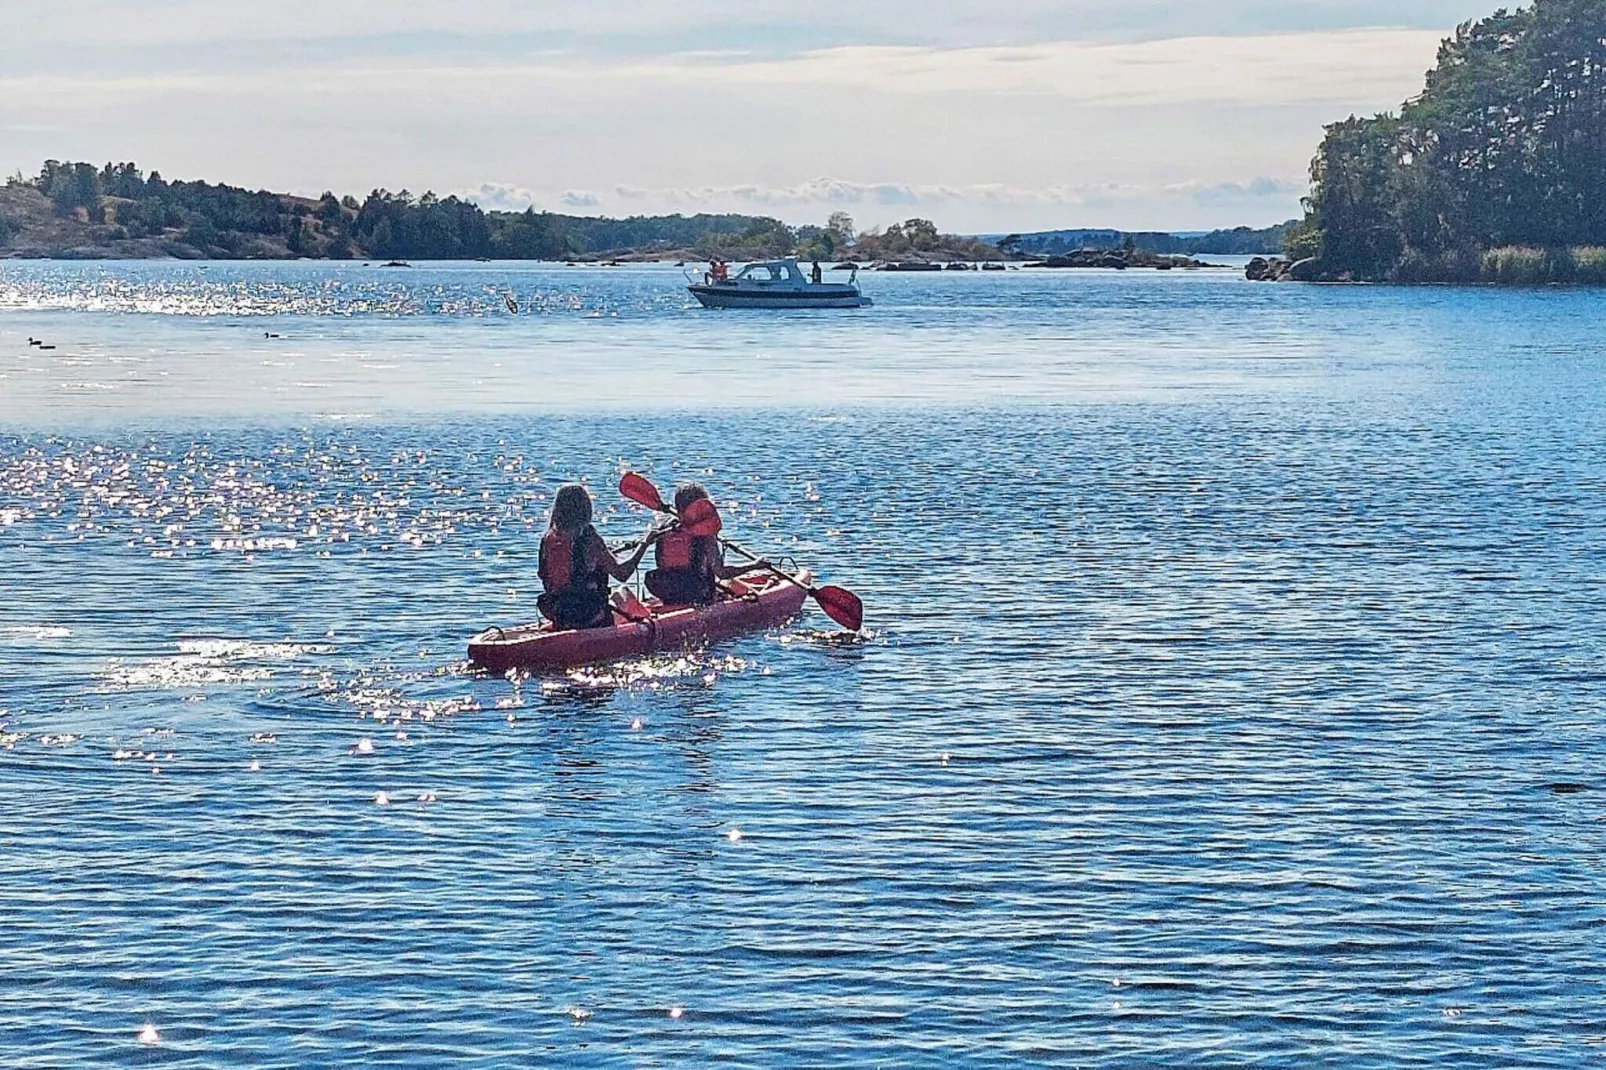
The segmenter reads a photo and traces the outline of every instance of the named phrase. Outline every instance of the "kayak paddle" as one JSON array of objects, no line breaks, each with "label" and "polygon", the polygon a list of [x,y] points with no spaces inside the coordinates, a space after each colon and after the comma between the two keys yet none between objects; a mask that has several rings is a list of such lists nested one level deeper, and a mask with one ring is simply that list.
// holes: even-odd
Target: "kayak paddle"
[{"label": "kayak paddle", "polygon": [[713,503],[705,498],[689,503],[683,515],[678,513],[663,500],[656,487],[644,477],[632,472],[624,475],[621,479],[619,488],[622,496],[649,509],[676,517],[683,529],[698,537],[717,536],[722,528],[722,522]]},{"label": "kayak paddle", "polygon": [[[677,520],[681,528],[696,537],[717,537],[721,530],[722,523],[714,506],[706,500],[699,500],[687,508],[685,516]],[[639,540],[626,543],[613,549],[615,553],[632,550],[641,544]],[[655,539],[659,535],[653,534],[648,539]]]},{"label": "kayak paddle", "polygon": [[856,632],[861,628],[863,620],[863,604],[859,596],[844,588],[837,586],[816,587],[802,583],[794,576],[769,562],[756,556],[729,540],[722,539],[721,543],[727,548],[733,550],[778,577],[802,588],[813,598],[827,616],[847,630]]},{"label": "kayak paddle", "polygon": [[[721,540],[723,545],[785,580],[803,588],[829,617],[847,630],[857,631],[862,627],[863,601],[852,592],[837,586],[818,588],[800,583],[795,577],[728,540]],[[628,472],[621,479],[619,487],[621,496],[655,511],[673,513],[673,509],[666,505],[655,485],[638,473]],[[708,533],[691,526],[702,521],[699,527],[706,528],[711,522],[717,535],[719,529],[719,517],[711,502],[704,499],[687,506],[685,522],[695,536]]]},{"label": "kayak paddle", "polygon": [[663,500],[654,484],[638,473],[628,472],[621,477],[619,488],[621,495],[630,500],[657,512],[673,512]]}]

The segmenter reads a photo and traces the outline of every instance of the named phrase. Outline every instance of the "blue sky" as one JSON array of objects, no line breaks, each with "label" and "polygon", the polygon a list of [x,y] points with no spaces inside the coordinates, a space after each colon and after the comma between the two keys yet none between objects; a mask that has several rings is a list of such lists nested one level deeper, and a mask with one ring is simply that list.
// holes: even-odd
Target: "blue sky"
[{"label": "blue sky", "polygon": [[314,194],[325,188],[361,195],[375,186],[471,194],[488,206],[590,212],[747,211],[807,222],[844,208],[864,227],[924,214],[949,230],[986,231],[1082,226],[1187,229],[1273,222],[1294,214],[1323,122],[1390,107],[1418,90],[1439,39],[1460,21],[1487,13],[1487,2],[1335,0],[907,0],[788,4],[705,0],[592,2],[283,0],[270,5],[229,0],[54,0],[8,12],[0,52],[0,167],[33,172],[44,157],[133,160],[173,177],[198,177]]}]

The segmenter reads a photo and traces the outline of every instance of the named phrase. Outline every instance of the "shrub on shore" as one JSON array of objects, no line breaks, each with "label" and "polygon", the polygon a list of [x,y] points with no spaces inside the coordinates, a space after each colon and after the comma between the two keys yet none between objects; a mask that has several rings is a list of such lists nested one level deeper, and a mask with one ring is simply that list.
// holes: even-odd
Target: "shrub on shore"
[{"label": "shrub on shore", "polygon": [[1508,285],[1536,285],[1549,280],[1545,278],[1546,259],[1544,251],[1537,248],[1521,246],[1508,246],[1487,250],[1481,256],[1479,276],[1482,281]]},{"label": "shrub on shore", "polygon": [[[1513,286],[1580,285],[1606,285],[1606,245],[1565,246],[1506,245],[1482,250],[1459,248],[1430,253],[1407,247],[1386,277],[1386,281],[1407,284],[1483,284]],[[1328,281],[1349,281],[1351,276],[1318,266],[1315,276]]]},{"label": "shrub on shore", "polygon": [[1575,266],[1576,281],[1583,283],[1598,284],[1606,284],[1606,247],[1596,246],[1585,246],[1572,249]]},{"label": "shrub on shore", "polygon": [[1528,246],[1506,246],[1487,250],[1482,254],[1478,272],[1478,281],[1506,285],[1597,284],[1606,283],[1606,247],[1594,246],[1540,248]]},{"label": "shrub on shore", "polygon": [[1482,257],[1476,250],[1453,249],[1431,254],[1415,249],[1408,249],[1403,253],[1389,281],[1416,284],[1464,283],[1478,280],[1483,276]]}]

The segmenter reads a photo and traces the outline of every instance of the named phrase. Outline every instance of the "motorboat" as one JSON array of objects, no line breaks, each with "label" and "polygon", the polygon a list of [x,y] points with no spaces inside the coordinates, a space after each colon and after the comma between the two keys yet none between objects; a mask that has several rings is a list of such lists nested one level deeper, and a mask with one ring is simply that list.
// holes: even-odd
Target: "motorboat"
[{"label": "motorboat", "polygon": [[812,282],[794,258],[751,263],[734,276],[722,277],[711,272],[688,286],[690,293],[706,308],[725,308],[790,309],[795,308],[856,308],[872,306],[872,300],[862,295],[856,280],[856,269],[848,282]]}]

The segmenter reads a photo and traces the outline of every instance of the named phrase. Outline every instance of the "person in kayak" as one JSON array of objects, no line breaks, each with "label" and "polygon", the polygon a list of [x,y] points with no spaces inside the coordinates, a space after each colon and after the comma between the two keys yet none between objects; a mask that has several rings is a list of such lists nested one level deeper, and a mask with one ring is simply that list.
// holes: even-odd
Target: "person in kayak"
[{"label": "person in kayak", "polygon": [[[718,592],[718,581],[733,578],[759,566],[729,567],[724,564],[720,542],[717,536],[697,536],[677,526],[658,538],[655,548],[655,566],[644,577],[648,590],[664,603],[674,605],[708,604],[714,600]],[[674,497],[674,509],[681,516],[693,502],[709,500],[708,491],[698,483],[689,482],[678,485]]]},{"label": "person in kayak", "polygon": [[593,506],[588,490],[576,483],[561,486],[554,499],[548,530],[540,545],[538,573],[545,589],[537,600],[538,610],[560,630],[610,626],[613,622],[609,599],[609,577],[623,582],[634,573],[652,540],[650,530],[629,559],[620,562],[592,526]]}]

